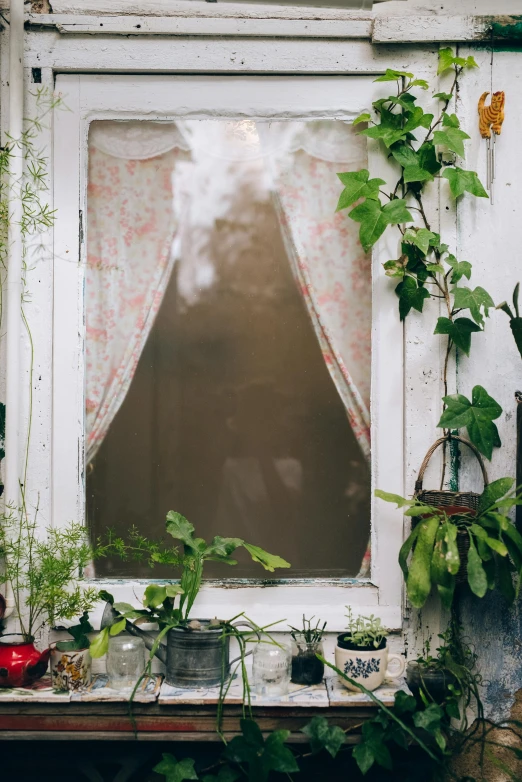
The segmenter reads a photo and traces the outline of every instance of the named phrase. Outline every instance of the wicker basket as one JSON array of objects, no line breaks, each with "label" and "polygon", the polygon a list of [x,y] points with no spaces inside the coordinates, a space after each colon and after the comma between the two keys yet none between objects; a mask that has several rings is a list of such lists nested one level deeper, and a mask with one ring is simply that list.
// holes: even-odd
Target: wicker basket
[{"label": "wicker basket", "polygon": [[[477,514],[481,495],[474,492],[457,492],[442,490],[423,490],[423,484],[424,475],[432,455],[439,446],[452,440],[462,443],[471,449],[479,462],[484,482],[484,488],[488,485],[488,475],[481,455],[475,446],[468,440],[459,436],[448,434],[435,442],[428,451],[422,463],[415,485],[415,495],[421,502],[438,508],[449,514],[460,513],[468,513],[473,516]],[[467,582],[467,559],[469,548],[469,534],[464,530],[458,530],[457,537],[457,543],[461,564],[456,579],[458,584]],[[421,518],[417,517],[412,520],[412,528],[416,525]]]}]

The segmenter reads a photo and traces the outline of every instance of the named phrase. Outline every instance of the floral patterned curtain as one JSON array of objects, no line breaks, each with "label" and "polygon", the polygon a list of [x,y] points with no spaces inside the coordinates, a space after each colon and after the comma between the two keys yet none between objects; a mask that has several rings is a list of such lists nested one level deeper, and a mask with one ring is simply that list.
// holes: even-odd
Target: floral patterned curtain
[{"label": "floral patterned curtain", "polygon": [[174,259],[172,247],[176,232],[172,187],[172,175],[177,159],[185,154],[176,143],[173,133],[164,127],[154,128],[154,123],[138,123],[143,127],[148,126],[145,138],[137,135],[136,123],[112,123],[93,123],[89,142],[88,218],[88,251],[86,277],[86,397],[87,463],[93,459],[126,395],[170,278]]}]

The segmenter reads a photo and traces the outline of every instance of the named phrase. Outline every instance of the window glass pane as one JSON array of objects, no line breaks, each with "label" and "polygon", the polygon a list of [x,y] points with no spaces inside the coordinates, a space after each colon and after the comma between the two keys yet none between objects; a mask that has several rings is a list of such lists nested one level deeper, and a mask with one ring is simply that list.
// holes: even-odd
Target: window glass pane
[{"label": "window glass pane", "polygon": [[[187,120],[173,123],[95,121],[90,127],[86,288],[86,360],[87,514],[92,535],[103,535],[108,526],[123,536],[132,525],[151,538],[163,536],[166,513],[173,508],[188,517],[206,540],[218,535],[240,537],[288,559],[293,569],[277,571],[271,578],[344,577],[359,575],[367,547],[370,525],[369,422],[371,291],[370,259],[359,246],[357,225],[335,209],[342,186],[335,173],[366,166],[365,142],[343,121],[254,122],[250,120]],[[97,562],[97,575],[172,576],[140,563],[106,559]],[[268,574],[240,553],[236,568],[208,565],[205,576],[265,578]]]}]

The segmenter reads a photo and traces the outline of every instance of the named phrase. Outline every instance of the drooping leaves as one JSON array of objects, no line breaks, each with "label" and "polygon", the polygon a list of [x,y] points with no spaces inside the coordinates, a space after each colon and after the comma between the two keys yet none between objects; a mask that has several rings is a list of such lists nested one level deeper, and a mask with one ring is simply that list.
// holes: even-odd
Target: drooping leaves
[{"label": "drooping leaves", "polygon": [[447,406],[441,417],[438,427],[453,429],[467,428],[468,436],[484,456],[491,459],[493,447],[497,447],[501,445],[497,427],[493,422],[502,414],[502,408],[486,391],[482,386],[477,385],[473,388],[471,401],[461,394],[457,394],[444,397],[444,401]]},{"label": "drooping leaves", "polygon": [[474,540],[473,535],[469,533],[469,539],[470,545],[468,553],[467,569],[468,575],[468,582],[472,592],[479,597],[483,597],[486,593],[488,588],[487,576],[483,566],[482,561],[477,551]]},{"label": "drooping leaves", "polygon": [[434,333],[448,335],[455,345],[469,355],[471,343],[471,333],[481,331],[481,328],[471,320],[467,318],[457,318],[453,321],[445,317],[439,317]]},{"label": "drooping leaves", "polygon": [[271,554],[259,547],[251,544],[243,543],[243,547],[248,551],[253,561],[257,562],[263,566],[268,571],[272,572],[277,568],[288,568],[292,565],[279,556]]},{"label": "drooping leaves", "polygon": [[408,573],[407,584],[408,597],[415,608],[422,608],[431,590],[431,564],[435,539],[440,522],[439,517],[434,516],[420,521],[418,525],[420,527]]}]

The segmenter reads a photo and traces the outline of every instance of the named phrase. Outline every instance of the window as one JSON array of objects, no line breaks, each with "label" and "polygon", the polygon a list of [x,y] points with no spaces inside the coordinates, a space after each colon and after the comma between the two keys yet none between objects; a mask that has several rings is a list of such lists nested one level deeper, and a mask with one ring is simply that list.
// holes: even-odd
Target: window
[{"label": "window", "polygon": [[[141,77],[69,75],[57,79],[71,112],[54,115],[54,149],[69,149],[55,165],[55,202],[60,216],[55,232],[53,520],[81,515],[95,536],[110,526],[124,533],[132,524],[152,538],[161,535],[167,510],[183,512],[206,539],[218,534],[242,537],[290,560],[293,570],[274,573],[273,584],[282,579],[277,612],[299,616],[304,606],[334,613],[349,600],[382,615],[389,626],[399,626],[400,581],[386,565],[397,523],[386,521],[386,509],[371,509],[371,481],[384,474],[401,486],[401,464],[388,458],[401,449],[389,439],[401,431],[400,413],[390,418],[387,406],[401,389],[401,341],[389,287],[371,283],[371,260],[361,249],[356,225],[334,210],[342,186],[335,173],[367,167],[369,150],[348,122],[371,101],[375,90],[371,77]],[[245,558],[233,572],[207,571],[209,578],[251,579],[228,593],[211,580],[200,597],[211,613],[257,605],[256,620],[273,619],[274,592],[255,588],[265,574]],[[137,564],[110,560],[97,564],[96,579],[129,578],[110,587],[123,599],[133,580],[152,576]],[[370,466],[370,384],[373,388],[371,471]],[[69,262],[77,241],[80,245],[80,264]],[[371,571],[367,554],[371,521],[373,548]],[[78,152],[70,139],[80,139]]]}]

